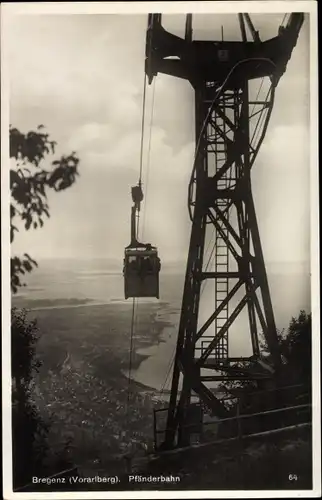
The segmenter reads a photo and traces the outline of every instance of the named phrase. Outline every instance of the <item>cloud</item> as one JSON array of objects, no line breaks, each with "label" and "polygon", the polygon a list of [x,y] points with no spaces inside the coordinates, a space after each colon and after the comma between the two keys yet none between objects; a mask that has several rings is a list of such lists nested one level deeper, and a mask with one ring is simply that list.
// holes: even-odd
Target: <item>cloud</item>
[{"label": "cloud", "polygon": [[260,152],[253,173],[253,191],[262,238],[262,242],[267,258],[274,261],[305,261],[309,255],[309,228],[310,206],[309,186],[310,178],[309,145],[309,136],[308,129],[303,125],[284,126],[272,128]]},{"label": "cloud", "polygon": [[[139,173],[146,16],[89,16],[74,15],[70,16],[37,16],[16,18],[10,34],[11,123],[25,131],[43,122],[59,145],[59,152],[77,151],[81,159],[81,176],[74,187],[67,192],[50,197],[52,217],[41,231],[20,234],[17,241],[18,249],[31,248],[37,255],[84,256],[120,255],[129,239],[131,198],[130,187],[137,182]],[[269,130],[256,164],[253,183],[262,235],[268,259],[303,259],[306,255],[306,221],[308,216],[307,173],[308,166],[307,131],[308,82],[307,77],[308,29],[302,33],[287,71],[280,84]],[[155,83],[154,106],[149,175],[147,180],[147,162],[153,94],[153,85],[147,88],[146,103],[143,181],[146,198],[142,214],[143,238],[159,245],[165,259],[179,258],[187,253],[190,229],[187,210],[187,191],[193,160],[194,122],[194,93],[189,83],[160,74]],[[203,28],[201,36],[213,36],[214,19],[219,27],[219,17],[205,16],[195,21]],[[265,18],[259,21],[267,34],[278,26],[279,17]],[[174,29],[183,31],[182,20],[175,16],[166,20]],[[228,18],[221,18],[225,25]]]}]

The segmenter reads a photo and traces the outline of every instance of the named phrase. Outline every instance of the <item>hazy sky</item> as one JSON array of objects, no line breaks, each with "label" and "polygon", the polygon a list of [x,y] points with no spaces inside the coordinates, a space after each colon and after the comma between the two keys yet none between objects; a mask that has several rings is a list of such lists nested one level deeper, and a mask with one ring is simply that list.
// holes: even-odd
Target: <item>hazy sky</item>
[{"label": "hazy sky", "polygon": [[[59,145],[58,152],[67,153],[75,149],[80,158],[80,176],[72,189],[50,196],[51,218],[46,221],[43,229],[21,233],[17,236],[14,250],[21,252],[28,250],[34,257],[122,257],[124,247],[129,243],[130,229],[131,187],[138,179],[145,41],[146,16],[136,15],[46,15],[40,16],[16,16],[10,30],[10,123],[24,132],[43,124]],[[268,132],[253,171],[254,194],[265,256],[268,262],[307,262],[309,257],[309,78],[309,23],[306,19],[286,73],[280,82]],[[185,259],[190,231],[187,209],[187,188],[193,161],[194,127],[193,93],[189,83],[164,75],[158,75],[155,86],[155,99],[149,176],[145,194],[144,239],[158,245],[163,260]],[[237,16],[216,15],[194,17],[194,38],[220,38],[220,26],[224,25],[226,39],[238,39]],[[251,16],[263,38],[275,36],[283,15],[265,15]],[[165,16],[164,26],[183,35],[184,16]],[[147,155],[152,94],[152,85],[147,94],[145,161]]]}]

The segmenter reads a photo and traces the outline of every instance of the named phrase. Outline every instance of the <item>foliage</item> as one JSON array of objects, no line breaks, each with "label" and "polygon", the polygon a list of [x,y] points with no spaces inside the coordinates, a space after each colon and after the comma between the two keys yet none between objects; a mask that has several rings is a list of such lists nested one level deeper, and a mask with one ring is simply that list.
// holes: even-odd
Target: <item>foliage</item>
[{"label": "foliage", "polygon": [[36,320],[29,320],[25,309],[12,308],[11,315],[12,376],[12,439],[13,461],[13,477],[15,489],[23,487],[32,481],[32,476],[44,477],[72,466],[67,457],[67,450],[58,450],[54,455],[49,448],[48,439],[48,433],[50,429],[50,419],[46,423],[41,416],[33,400],[34,392],[34,385],[33,380],[41,365],[36,355],[36,344],[39,339],[39,329]]},{"label": "foliage", "polygon": [[[239,411],[242,413],[254,413],[269,409],[277,404],[279,407],[297,405],[300,397],[302,403],[310,401],[311,379],[311,314],[308,314],[304,311],[300,311],[299,317],[291,319],[288,329],[278,333],[278,338],[280,351],[283,363],[279,375],[278,383],[280,391],[275,392],[266,390],[274,387],[274,381],[271,381],[271,388],[265,380],[262,385],[258,382],[252,381],[248,382],[238,381],[231,381],[226,383],[222,388],[227,395],[235,395],[239,400]],[[234,415],[237,410],[237,399],[225,402],[225,405]],[[246,421],[253,432],[260,421],[260,419],[253,418]],[[261,343],[262,351],[267,352],[267,345],[264,339]],[[238,365],[246,368],[245,363]],[[263,417],[260,423],[264,424]]]},{"label": "foliage", "polygon": [[[50,139],[49,134],[45,133],[43,125],[39,125],[36,132],[30,131],[24,135],[16,128],[10,127],[9,133],[10,147],[10,157],[13,161],[10,170],[10,187],[11,193],[10,216],[10,237],[12,243],[18,230],[18,225],[22,223],[26,230],[43,226],[45,217],[50,217],[48,199],[48,192],[52,190],[58,192],[66,189],[73,185],[78,174],[79,159],[74,152],[52,161],[47,161],[50,155],[55,153],[56,143]],[[19,287],[23,285],[21,281],[22,275],[30,271],[38,264],[26,252],[23,257],[13,256],[11,260],[11,287],[12,293],[16,293]]]},{"label": "foliage", "polygon": [[[16,128],[10,127],[9,134],[11,166],[10,177],[11,200],[10,207],[10,238],[12,243],[22,223],[25,230],[34,229],[43,226],[45,217],[50,217],[48,195],[50,190],[57,192],[67,189],[75,182],[78,171],[79,160],[74,152],[67,156],[52,160],[50,158],[55,152],[56,143],[50,139],[48,134],[44,132],[44,128],[41,124],[36,130],[23,134]],[[37,409],[33,402],[33,378],[41,365],[35,354],[39,333],[37,322],[28,320],[26,311],[13,308],[11,313],[12,385],[12,425],[14,476],[14,488],[20,487],[31,481],[33,475],[46,475],[46,461],[48,454],[47,436],[49,427],[41,418]],[[30,272],[38,263],[27,252],[22,256],[11,256],[11,290],[14,295],[22,284],[22,276]],[[60,455],[59,460],[64,463],[64,459]]]},{"label": "foliage", "polygon": [[[312,334],[311,327],[311,315],[302,310],[296,318],[292,317],[287,330],[283,330],[278,333],[279,348],[282,359],[282,371],[283,385],[300,384],[309,387],[311,386],[311,361],[312,355],[311,348],[311,338]],[[261,343],[262,350],[268,352],[267,344],[264,339]]]},{"label": "foliage", "polygon": [[307,314],[305,311],[301,311],[298,318],[292,318],[286,336],[280,336],[280,345],[282,356],[284,357],[285,361],[286,370],[290,379],[296,383],[301,383],[309,387],[311,386],[311,372],[312,366],[311,362],[312,356],[312,335],[311,314]]},{"label": "foliage", "polygon": [[12,376],[17,394],[18,399],[22,390],[24,394],[29,392],[33,373],[39,370],[40,362],[35,356],[35,345],[39,338],[39,331],[36,320],[30,321],[27,318],[27,312],[25,309],[19,310],[14,307],[11,311],[11,342],[12,364]]},{"label": "foliage", "polygon": [[14,479],[14,486],[19,487],[29,482],[33,474],[40,471],[43,459],[47,452],[45,439],[48,428],[41,419],[31,399],[33,374],[39,370],[40,362],[35,356],[35,345],[39,336],[39,332],[36,321],[28,321],[26,310],[20,310],[13,308],[11,314],[12,381],[12,425],[13,447]]}]

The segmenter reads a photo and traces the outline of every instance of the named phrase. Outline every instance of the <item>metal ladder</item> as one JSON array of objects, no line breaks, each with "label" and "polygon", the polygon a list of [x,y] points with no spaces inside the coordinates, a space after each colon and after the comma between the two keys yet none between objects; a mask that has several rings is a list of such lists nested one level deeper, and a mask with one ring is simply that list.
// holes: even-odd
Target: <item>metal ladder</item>
[{"label": "metal ladder", "polygon": [[[227,245],[221,235],[216,230],[215,243],[215,258],[214,262],[215,268],[215,272],[228,273],[229,269],[229,251]],[[215,278],[215,306],[216,310],[227,296],[229,289],[228,277]],[[226,360],[228,356],[228,330],[215,348],[212,356],[214,361],[219,364]],[[227,304],[214,321],[215,337],[229,318],[229,308]],[[215,152],[215,171],[217,172],[225,162],[227,158],[226,146],[222,149],[217,146]],[[227,189],[229,186],[229,170],[218,181],[217,185],[218,189]],[[216,113],[214,117],[217,125],[226,134],[226,128],[224,120]],[[228,200],[218,200],[217,205],[220,210],[223,211],[228,207]],[[229,237],[227,229],[223,227],[223,232],[226,238]],[[223,111],[225,106],[223,101]]]}]

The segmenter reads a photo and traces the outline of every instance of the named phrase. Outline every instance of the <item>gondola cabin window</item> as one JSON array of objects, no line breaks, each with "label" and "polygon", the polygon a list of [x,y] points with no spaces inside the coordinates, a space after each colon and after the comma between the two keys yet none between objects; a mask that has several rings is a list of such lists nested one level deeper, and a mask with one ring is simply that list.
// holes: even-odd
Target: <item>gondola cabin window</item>
[{"label": "gondola cabin window", "polygon": [[159,298],[159,283],[160,261],[158,256],[157,249],[145,250],[147,249],[136,249],[130,248],[125,250],[124,267],[125,298],[136,297],[154,297]]}]

